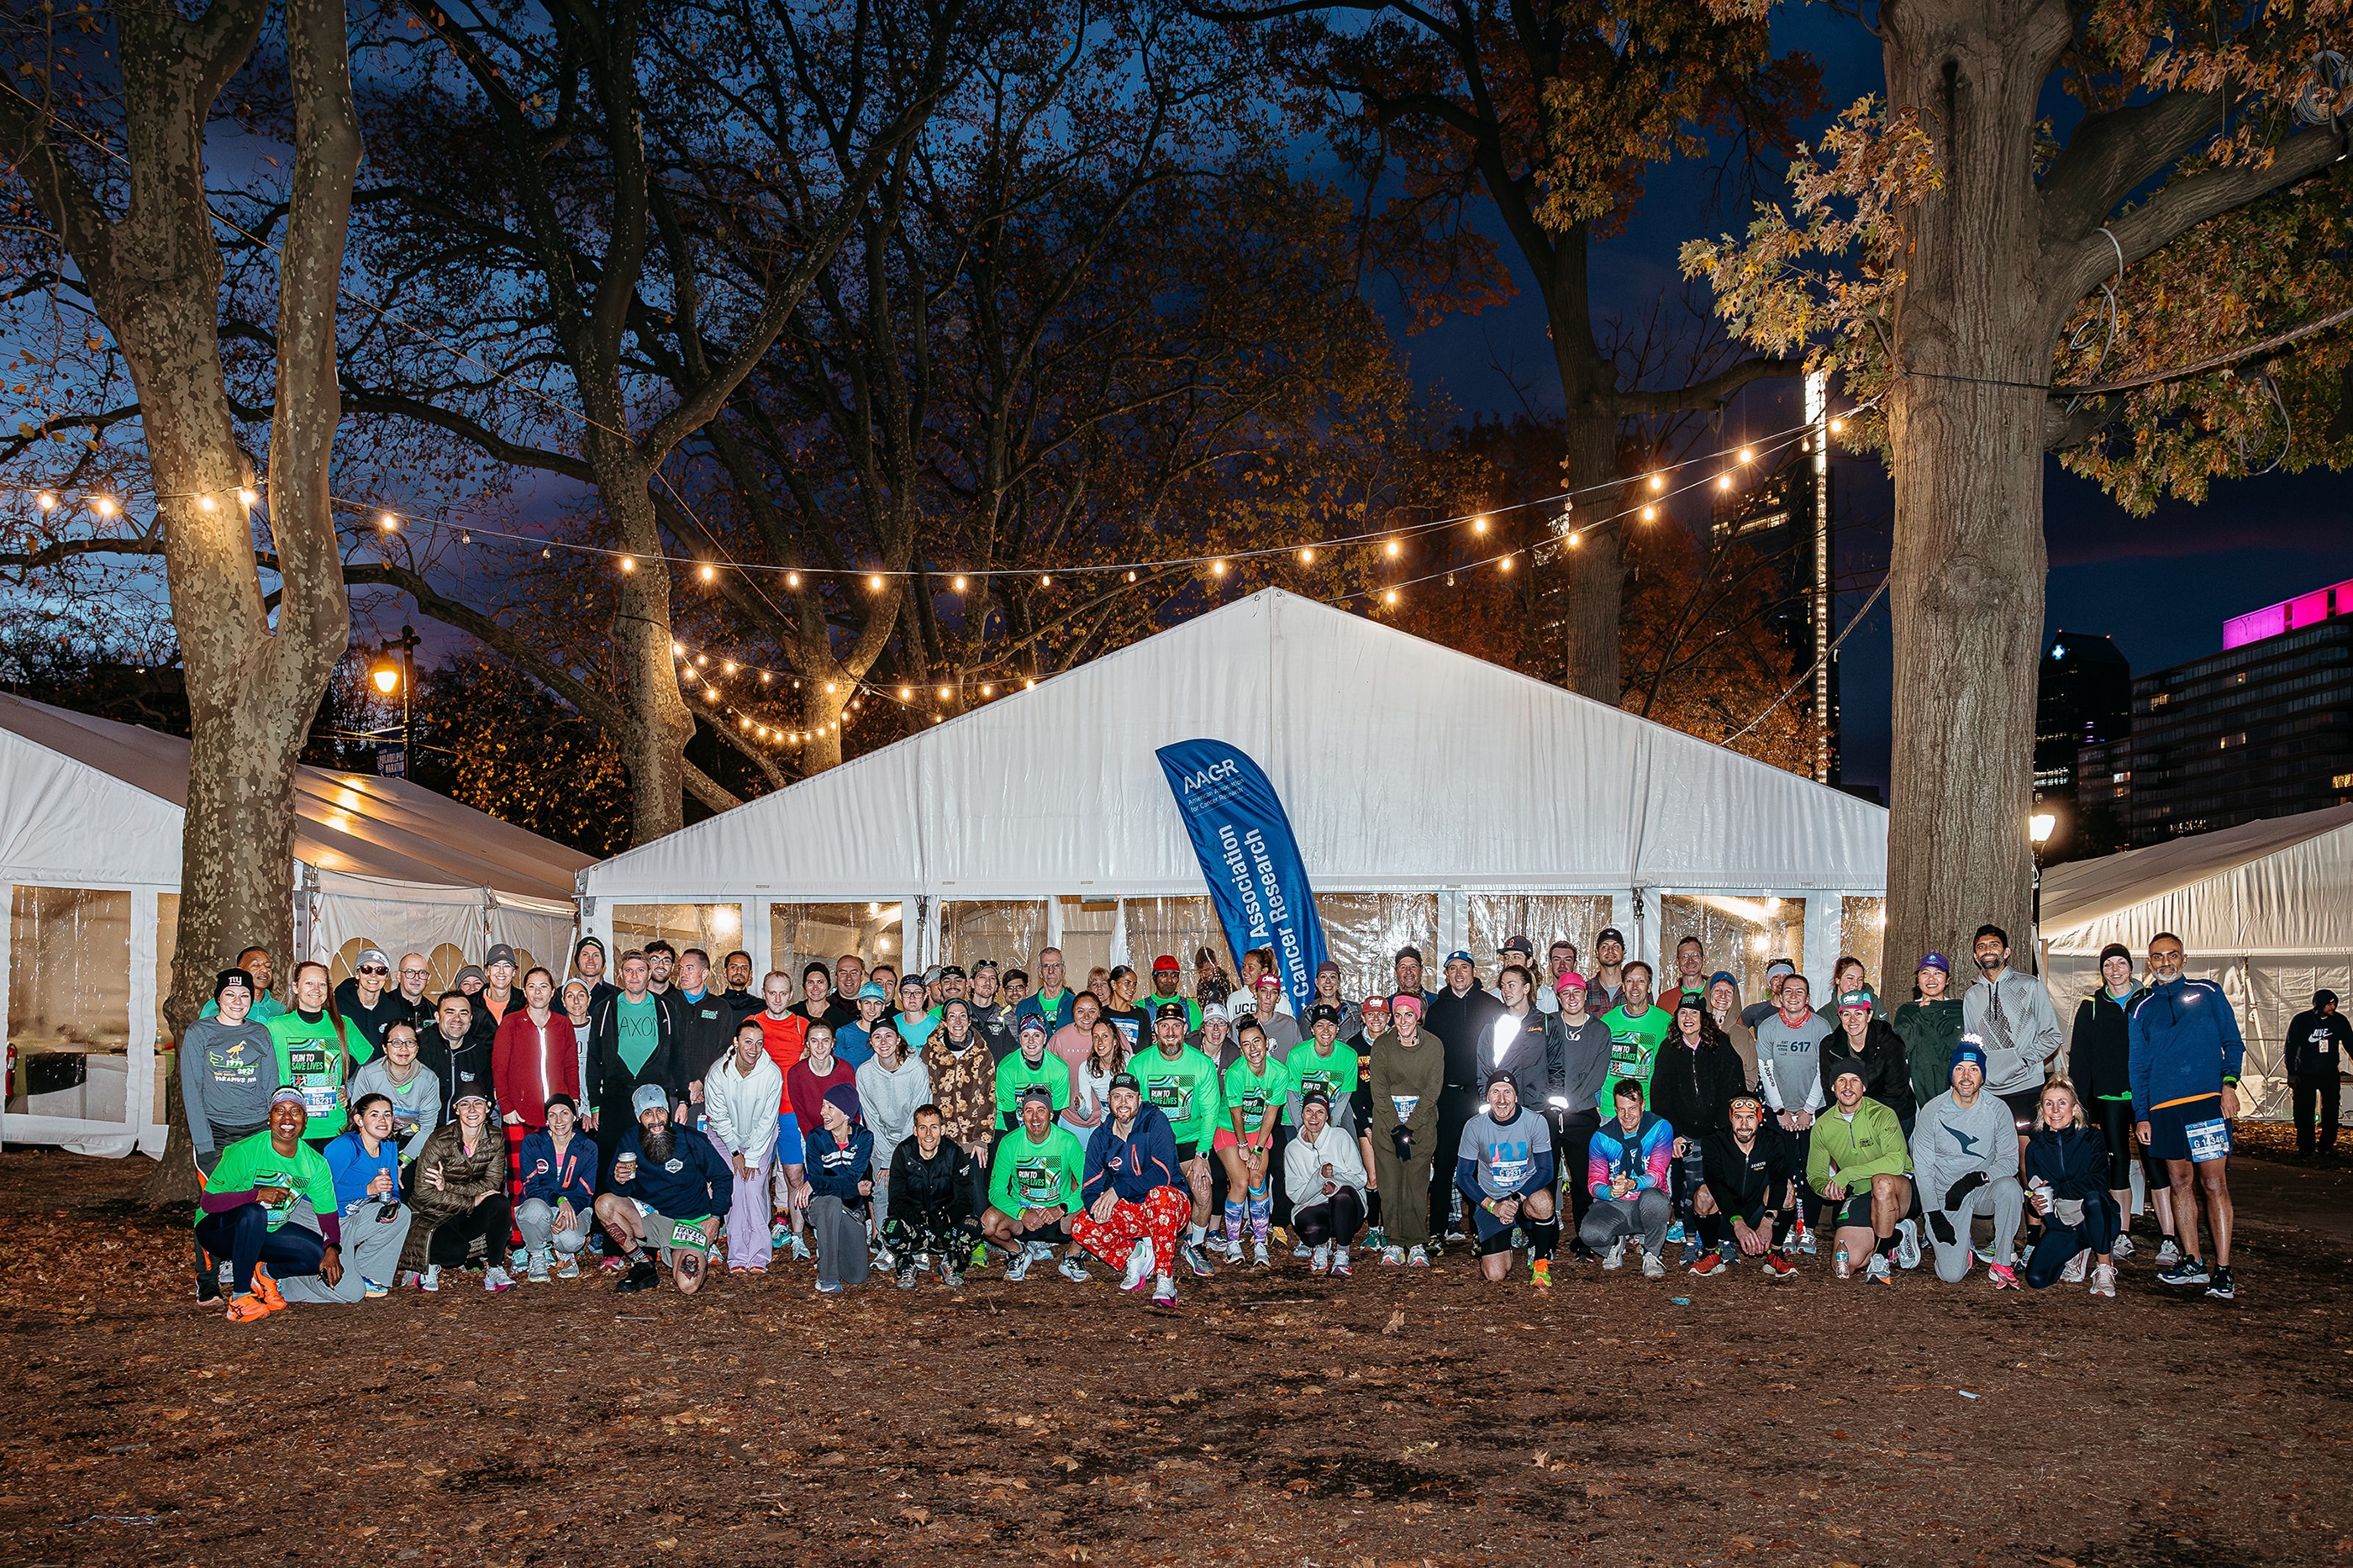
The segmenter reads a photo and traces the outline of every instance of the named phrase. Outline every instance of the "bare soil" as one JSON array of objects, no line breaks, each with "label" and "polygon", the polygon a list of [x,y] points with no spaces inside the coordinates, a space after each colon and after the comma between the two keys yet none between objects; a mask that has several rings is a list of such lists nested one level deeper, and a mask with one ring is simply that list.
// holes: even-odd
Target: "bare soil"
[{"label": "bare soil", "polygon": [[1556,1289],[1484,1285],[1461,1254],[1423,1273],[1370,1268],[1329,1285],[1293,1262],[1188,1282],[1177,1316],[1050,1274],[818,1298],[807,1266],[714,1281],[702,1295],[614,1296],[607,1276],[488,1296],[468,1281],[350,1309],[298,1308],[242,1328],[193,1304],[185,1219],[134,1205],[147,1165],[18,1150],[0,1156],[0,1231],[14,1266],[0,1280],[0,1563],[650,1563],[898,1559],[1303,1563],[2048,1564],[2051,1568],[2351,1563],[2348,1173],[2259,1156],[2234,1161],[2241,1300],[2230,1306],[2156,1286],[2146,1247],[2108,1302],[2063,1285],[2032,1297],[1906,1273],[1894,1290],[1837,1282],[1812,1258],[1795,1282],[1768,1287],[1751,1268],[1709,1280],[1564,1266]]}]

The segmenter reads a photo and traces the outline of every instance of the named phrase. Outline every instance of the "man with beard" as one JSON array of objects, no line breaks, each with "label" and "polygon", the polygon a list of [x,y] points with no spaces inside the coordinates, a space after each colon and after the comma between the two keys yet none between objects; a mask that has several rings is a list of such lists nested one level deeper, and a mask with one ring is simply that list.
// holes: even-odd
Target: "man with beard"
[{"label": "man with beard", "polygon": [[2040,979],[2013,971],[2009,964],[2010,952],[2006,933],[1998,925],[1980,925],[1973,942],[1972,955],[1980,973],[1963,997],[1964,1033],[1978,1037],[1987,1056],[1985,1089],[2010,1108],[2021,1154],[2033,1130],[2048,1065],[2062,1045],[2064,1037],[2047,989]]},{"label": "man with beard", "polygon": [[667,1095],[659,1084],[647,1083],[635,1089],[629,1102],[637,1120],[622,1136],[608,1192],[596,1199],[595,1213],[619,1250],[628,1270],[616,1290],[631,1294],[659,1288],[659,1273],[646,1246],[649,1243],[671,1267],[674,1282],[681,1294],[692,1294],[702,1284],[712,1245],[720,1232],[719,1215],[733,1186],[732,1173],[705,1136],[681,1134],[672,1121]]},{"label": "man with beard", "polygon": [[894,1150],[889,1172],[887,1214],[882,1229],[883,1243],[898,1264],[896,1287],[905,1290],[915,1287],[920,1272],[935,1262],[944,1284],[960,1289],[965,1260],[981,1240],[973,1199],[978,1182],[975,1160],[948,1136],[939,1108],[926,1102],[914,1110],[912,1134]]},{"label": "man with beard", "polygon": [[1622,932],[1612,927],[1604,929],[1596,938],[1594,973],[1588,977],[1588,1010],[1604,1016],[1623,1000],[1625,966],[1625,949]]},{"label": "man with beard", "polygon": [[1159,1005],[1166,1002],[1178,1002],[1187,1008],[1188,1032],[1199,1029],[1202,1023],[1202,1013],[1198,1001],[1181,996],[1182,970],[1177,959],[1172,954],[1164,953],[1155,958],[1151,973],[1152,993],[1145,1004],[1145,1010],[1155,1015]]},{"label": "man with beard", "polygon": [[1018,1047],[1013,1021],[1014,1005],[1000,994],[999,967],[994,960],[983,960],[974,966],[969,979],[969,1013],[975,1031],[979,1035],[1000,1063]]},{"label": "man with beard", "polygon": [[966,1214],[976,1216],[987,1205],[986,1185],[988,1157],[994,1143],[997,1121],[996,1104],[997,1061],[969,1025],[968,1005],[960,1002],[944,1010],[955,1021],[931,1032],[919,1052],[931,1083],[931,1103],[938,1110],[946,1135],[967,1156],[972,1190],[967,1195]]},{"label": "man with beard", "polygon": [[[1766,1118],[1762,1101],[1745,1092],[1733,1098],[1728,1109],[1729,1126],[1703,1140],[1704,1182],[1694,1199],[1703,1253],[1689,1271],[1706,1278],[1744,1258],[1761,1258],[1767,1281],[1788,1279],[1796,1269],[1782,1251],[1781,1237],[1795,1208],[1793,1150],[1786,1137]],[[1728,1256],[1725,1244],[1728,1234],[1735,1246]]]},{"label": "man with beard", "polygon": [[754,967],[750,955],[741,949],[727,953],[723,962],[723,991],[720,993],[723,1005],[731,1011],[730,1036],[732,1039],[734,1027],[761,1010],[765,1005],[764,997],[751,989],[754,976]]},{"label": "man with beard", "polygon": [[454,990],[443,994],[437,1005],[435,1026],[418,1039],[418,1058],[435,1077],[440,1092],[438,1123],[444,1126],[454,1119],[454,1103],[459,1093],[470,1089],[491,1095],[493,1082],[493,1038],[480,1037],[474,1028],[471,1001],[463,994]]}]

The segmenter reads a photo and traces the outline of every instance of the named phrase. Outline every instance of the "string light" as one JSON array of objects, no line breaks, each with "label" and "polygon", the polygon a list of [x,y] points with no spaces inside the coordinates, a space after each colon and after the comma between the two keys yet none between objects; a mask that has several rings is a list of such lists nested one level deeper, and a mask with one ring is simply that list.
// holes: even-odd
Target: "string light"
[{"label": "string light", "polygon": [[1487,529],[1487,520],[1483,515],[1473,519],[1473,533],[1483,534]]},{"label": "string light", "polygon": [[1743,447],[1738,453],[1738,462],[1745,465],[1753,461],[1754,455],[1750,447]]},{"label": "string light", "polygon": [[248,508],[254,506],[259,499],[257,493],[249,488],[240,488],[237,493],[241,504]]},{"label": "string light", "polygon": [[1052,579],[1050,575],[1040,574],[1040,588],[1050,588],[1052,584]]},{"label": "string light", "polygon": [[699,668],[707,667],[709,661],[708,654],[696,656],[695,663]]},{"label": "string light", "polygon": [[1512,570],[1513,562],[1511,556],[1507,555],[1499,562],[1499,570],[1507,574]]},{"label": "string light", "polygon": [[674,658],[680,658],[684,656],[685,650],[682,644],[674,641],[672,646]]},{"label": "string light", "polygon": [[707,563],[702,566],[700,574],[702,580],[707,583],[712,581],[715,577],[715,568]]},{"label": "string light", "polygon": [[636,562],[634,557],[625,555],[620,561],[620,570],[625,573],[633,573],[636,568]]},{"label": "string light", "polygon": [[880,592],[883,586],[883,578],[879,574],[870,575],[869,584],[870,589]]},{"label": "string light", "polygon": [[1034,689],[1036,682],[1034,679],[1024,679],[1024,689]]},{"label": "string light", "polygon": [[1845,421],[1841,418],[1833,417],[1829,423],[1829,429],[1833,434],[1842,433]]},{"label": "string light", "polygon": [[723,665],[723,673],[733,676],[736,672],[737,666],[731,660]]},{"label": "string light", "polygon": [[800,578],[797,572],[787,573],[786,584],[788,588],[797,588],[800,584]]},{"label": "string light", "polygon": [[1572,531],[1567,536],[1567,544],[1572,548],[1576,548],[1581,545],[1582,531]]},{"label": "string light", "polygon": [[198,505],[200,510],[209,512],[216,509],[214,498],[209,494],[198,496]]},{"label": "string light", "polygon": [[912,688],[902,685],[899,691],[899,699],[903,701],[912,700]]},{"label": "string light", "polygon": [[825,684],[825,690],[828,695],[831,695],[835,693],[837,689],[837,683],[829,681]]},{"label": "string light", "polygon": [[378,524],[381,530],[387,532],[396,531],[399,526],[399,521],[393,513],[385,512],[378,519]]},{"label": "string light", "polygon": [[1125,581],[1132,583],[1135,582],[1137,574],[1134,570],[1128,570],[1125,574]]},{"label": "string light", "polygon": [[116,504],[111,498],[99,497],[94,503],[94,509],[100,517],[111,518],[115,515],[118,509]]},{"label": "string light", "polygon": [[48,492],[42,492],[37,498],[37,503],[40,510],[46,511],[51,510],[58,504],[56,496]]},{"label": "string light", "polygon": [[993,697],[993,685],[984,684],[981,689],[984,698]]},{"label": "string light", "polygon": [[1386,554],[1392,559],[1398,558],[1401,552],[1401,543],[1395,540],[1390,540],[1386,546]]},{"label": "string light", "polygon": [[1651,506],[1646,506],[1642,509],[1641,517],[1644,521],[1655,521],[1656,515],[1656,508]]},{"label": "string light", "polygon": [[1660,490],[1663,488],[1664,481],[1663,475],[1657,473],[1653,473],[1649,478],[1649,487],[1654,492]]},{"label": "string light", "polygon": [[949,700],[951,697],[951,689],[946,686],[943,686],[938,689],[937,696],[939,700],[944,702]]},{"label": "string light", "polygon": [[1212,563],[1212,573],[1214,576],[1221,577],[1226,574],[1227,566],[1225,561],[1219,560]]},{"label": "string light", "polygon": [[1396,589],[1390,589],[1386,592],[1385,601],[1388,605],[1395,606],[1398,602],[1398,595]]},{"label": "string light", "polygon": [[1313,547],[1300,549],[1299,559],[1303,563],[1313,563],[1315,558],[1315,553]]},{"label": "string light", "polygon": [[955,592],[961,594],[966,591],[966,578],[963,575],[959,574],[953,579],[953,587]]},{"label": "string light", "polygon": [[1729,490],[1732,487],[1733,481],[1731,476],[1727,474],[1719,477],[1717,483],[1719,489]]}]

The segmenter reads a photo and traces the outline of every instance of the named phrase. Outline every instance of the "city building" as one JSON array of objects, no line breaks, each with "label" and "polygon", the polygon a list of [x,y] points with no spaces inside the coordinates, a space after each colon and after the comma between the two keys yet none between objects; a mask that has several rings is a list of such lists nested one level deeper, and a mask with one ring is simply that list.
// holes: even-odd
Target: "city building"
[{"label": "city building", "polygon": [[2128,661],[2108,636],[2061,630],[2052,637],[2041,661],[2038,684],[2037,733],[2034,755],[2034,787],[2040,796],[2073,805],[2077,801],[2078,751],[2084,746],[2116,742],[2131,733],[2133,683]]}]

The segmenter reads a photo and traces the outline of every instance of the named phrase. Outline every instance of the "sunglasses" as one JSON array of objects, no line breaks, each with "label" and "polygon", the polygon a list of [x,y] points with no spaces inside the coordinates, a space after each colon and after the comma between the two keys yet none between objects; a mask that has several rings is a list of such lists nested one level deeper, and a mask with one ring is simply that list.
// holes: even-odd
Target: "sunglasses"
[{"label": "sunglasses", "polygon": [[389,970],[385,966],[363,965],[356,970],[357,974],[384,976],[389,973]]}]

